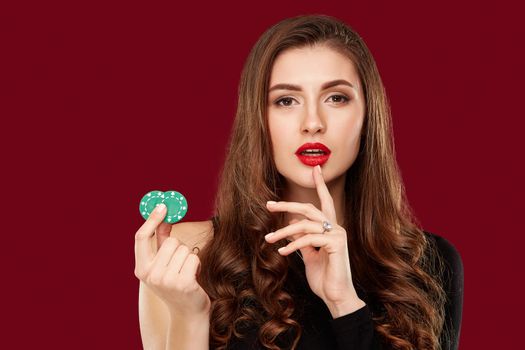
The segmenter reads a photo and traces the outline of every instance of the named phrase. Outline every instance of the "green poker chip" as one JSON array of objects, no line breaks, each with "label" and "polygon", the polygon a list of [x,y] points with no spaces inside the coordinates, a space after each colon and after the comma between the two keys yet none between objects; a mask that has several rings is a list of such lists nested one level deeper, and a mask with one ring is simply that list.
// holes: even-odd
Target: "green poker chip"
[{"label": "green poker chip", "polygon": [[162,191],[155,191],[157,190],[147,193],[141,200],[139,209],[141,214],[144,219],[148,219],[149,216],[156,206],[162,202],[164,194]]},{"label": "green poker chip", "polygon": [[185,215],[187,211],[188,207],[187,201],[184,196],[180,193],[176,191],[165,191],[164,196],[163,203],[167,205],[168,210],[164,221],[170,223],[175,223],[181,220]]},{"label": "green poker chip", "polygon": [[156,190],[147,193],[140,201],[139,210],[143,218],[147,220],[150,215],[158,204],[163,203],[167,206],[167,212],[164,218],[163,222],[169,223],[173,224],[181,220],[187,212],[188,206],[186,199],[182,194],[176,191],[168,191],[164,192]]}]

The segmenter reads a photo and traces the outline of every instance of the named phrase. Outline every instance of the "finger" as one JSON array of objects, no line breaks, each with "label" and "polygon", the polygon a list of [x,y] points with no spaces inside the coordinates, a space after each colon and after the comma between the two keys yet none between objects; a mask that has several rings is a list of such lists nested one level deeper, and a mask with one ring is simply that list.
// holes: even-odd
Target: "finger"
[{"label": "finger", "polygon": [[[314,247],[308,246],[307,246],[300,249],[302,256],[305,257],[313,253],[317,253],[317,251]],[[293,241],[298,239],[306,235],[306,233],[300,233],[298,234],[294,234],[290,237],[292,237],[291,241]],[[301,221],[297,219],[293,219],[289,221],[289,224],[293,224],[298,222]]]},{"label": "finger", "polygon": [[321,234],[323,230],[322,224],[305,219],[275,231],[271,234],[265,236],[265,238],[268,242],[272,243],[296,234],[301,234],[303,235],[312,233]]},{"label": "finger", "polygon": [[326,235],[320,234],[308,234],[301,238],[290,243],[286,246],[279,249],[278,250],[281,255],[287,255],[299,249],[308,249],[309,246],[311,250],[315,248],[312,247],[326,247],[330,244],[330,240]]},{"label": "finger", "polygon": [[[315,247],[307,246],[300,249],[303,259],[306,255],[307,256],[312,253],[316,253],[318,251],[313,248]],[[293,238],[289,241],[293,241],[298,239],[306,235],[306,233],[297,233],[292,235],[288,237],[291,238],[289,237]],[[290,225],[296,223],[301,221],[297,219],[293,219],[289,221],[289,223]]]},{"label": "finger", "polygon": [[286,211],[288,212],[300,214],[313,221],[321,221],[326,220],[326,216],[317,208],[313,204],[309,203],[288,202],[284,201],[280,201],[275,203],[267,203],[267,209],[273,212]]},{"label": "finger", "polygon": [[[299,238],[303,236],[305,234],[299,233],[295,234],[291,234],[293,235],[289,236],[290,240],[294,240]],[[289,225],[293,224],[300,221],[299,219],[293,219],[289,221]]]},{"label": "finger", "polygon": [[155,232],[157,240],[157,247],[160,248],[166,238],[170,237],[172,226],[172,224],[167,223],[163,221],[162,221],[157,228]]},{"label": "finger", "polygon": [[181,244],[176,250],[168,264],[168,269],[177,273],[177,275],[180,271],[184,263],[187,258],[191,253],[190,249],[185,245]]},{"label": "finger", "polygon": [[163,244],[158,251],[153,260],[152,265],[152,269],[157,269],[165,270],[169,264],[176,251],[182,244],[176,237],[170,237],[165,240]]},{"label": "finger", "polygon": [[180,270],[180,275],[184,277],[189,279],[194,278],[199,274],[201,266],[200,264],[200,260],[196,254],[191,253],[187,257],[184,262]]},{"label": "finger", "polygon": [[153,248],[152,241],[152,237],[158,224],[162,221],[166,213],[166,205],[157,206],[157,207],[150,215],[148,218],[135,234],[135,259],[137,265],[143,265],[148,263],[152,261],[156,253]]},{"label": "finger", "polygon": [[312,171],[313,173],[314,181],[316,185],[317,192],[320,199],[321,205],[321,209],[328,219],[332,221],[334,224],[338,222],[337,221],[333,198],[331,196],[324,180],[324,178],[320,171],[321,169],[320,165],[315,166]]}]

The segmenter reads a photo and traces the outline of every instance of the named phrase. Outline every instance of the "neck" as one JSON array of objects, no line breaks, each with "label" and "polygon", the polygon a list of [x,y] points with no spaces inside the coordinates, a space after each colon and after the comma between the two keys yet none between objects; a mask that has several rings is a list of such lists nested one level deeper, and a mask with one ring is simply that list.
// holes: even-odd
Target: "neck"
[{"label": "neck", "polygon": [[[316,188],[307,188],[299,186],[294,183],[288,182],[283,195],[283,200],[289,202],[310,203],[320,210],[322,210],[319,196]],[[337,224],[344,227],[345,192],[344,191],[346,172],[344,174],[326,183],[329,192],[333,199],[337,218]],[[293,219],[303,220],[306,217],[302,215],[288,212],[284,212],[284,226],[288,225],[289,221]]]}]

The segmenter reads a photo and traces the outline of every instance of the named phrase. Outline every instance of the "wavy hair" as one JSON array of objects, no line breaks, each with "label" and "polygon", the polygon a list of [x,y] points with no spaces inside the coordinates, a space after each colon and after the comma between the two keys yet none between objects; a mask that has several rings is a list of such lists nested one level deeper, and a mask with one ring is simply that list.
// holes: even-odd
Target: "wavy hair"
[{"label": "wavy hair", "polygon": [[325,15],[303,15],[283,20],[267,30],[252,48],[242,71],[238,92],[238,105],[215,200],[215,216],[219,224],[210,240],[200,254],[202,269],[197,278],[212,300],[210,320],[210,348],[225,349],[233,337],[244,338],[249,325],[257,329],[259,342],[267,349],[296,348],[302,332],[301,326],[297,320],[297,306],[287,282],[291,260],[279,254],[275,249],[286,244],[285,239],[274,245],[265,242],[264,235],[278,229],[284,215],[267,212],[266,205],[267,200],[279,201],[282,197],[285,181],[277,170],[273,158],[267,119],[267,100],[270,73],[277,55],[287,49],[318,45],[326,45],[349,58],[356,67],[365,98],[365,114],[359,154],[347,172],[345,187],[345,228],[348,233],[349,256],[354,284],[366,291],[368,300],[381,307],[371,308],[374,325],[385,347],[395,349],[439,349],[444,322],[444,306],[446,297],[440,276],[444,266],[436,248],[426,237],[408,203],[395,155],[389,104],[375,61],[362,39],[353,29],[338,19]]}]

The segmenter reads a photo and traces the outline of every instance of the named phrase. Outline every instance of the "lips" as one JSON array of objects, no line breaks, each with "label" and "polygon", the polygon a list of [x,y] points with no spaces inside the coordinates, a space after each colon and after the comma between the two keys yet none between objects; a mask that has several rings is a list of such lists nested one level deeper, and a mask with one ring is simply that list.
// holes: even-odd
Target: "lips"
[{"label": "lips", "polygon": [[[322,143],[305,143],[296,150],[296,155],[303,164],[310,166],[322,165],[327,161],[330,156],[331,150]],[[321,150],[323,153],[311,154],[303,154],[301,153],[307,150]]]},{"label": "lips", "polygon": [[323,144],[321,143],[306,143],[304,144],[298,148],[295,154],[298,155],[300,155],[302,151],[318,149],[322,150],[325,154],[325,155],[329,155],[331,152],[329,148]]}]

